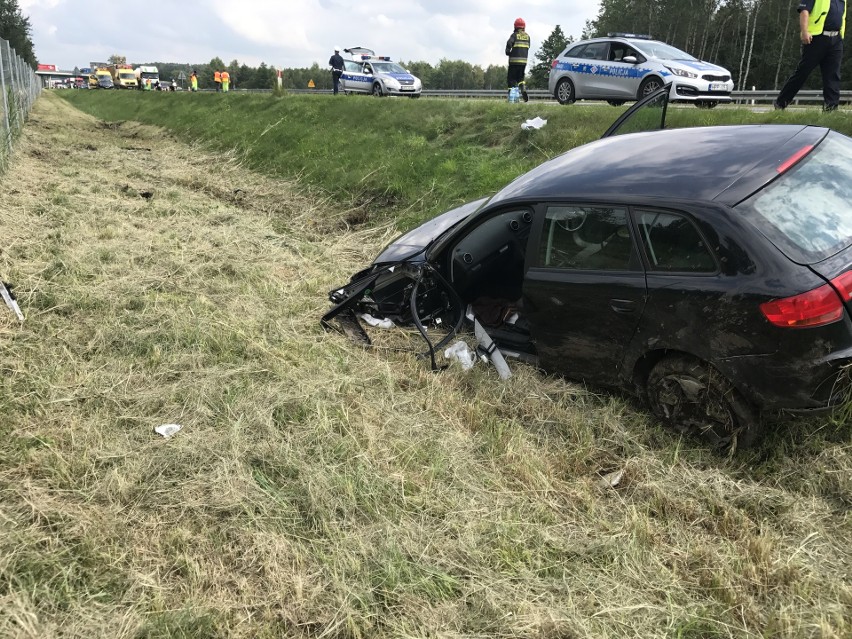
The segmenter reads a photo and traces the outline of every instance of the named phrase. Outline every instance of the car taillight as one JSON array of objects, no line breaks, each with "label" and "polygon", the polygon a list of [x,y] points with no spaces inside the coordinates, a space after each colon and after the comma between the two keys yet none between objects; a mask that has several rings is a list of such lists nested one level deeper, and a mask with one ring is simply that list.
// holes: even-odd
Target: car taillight
[{"label": "car taillight", "polygon": [[551,64],[551,68],[555,68],[557,66],[558,60],[559,59],[553,59]]},{"label": "car taillight", "polygon": [[843,303],[831,284],[826,284],[820,287],[802,294],[761,304],[760,308],[764,315],[772,324],[782,327],[799,328],[823,326],[839,320],[843,314]]},{"label": "car taillight", "polygon": [[848,271],[829,281],[837,291],[843,301],[846,302],[852,300],[852,271]]}]

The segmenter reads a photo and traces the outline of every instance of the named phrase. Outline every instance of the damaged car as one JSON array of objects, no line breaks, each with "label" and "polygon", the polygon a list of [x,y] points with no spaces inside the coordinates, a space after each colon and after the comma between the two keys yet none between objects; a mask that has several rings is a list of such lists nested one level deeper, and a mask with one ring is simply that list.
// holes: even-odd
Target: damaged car
[{"label": "damaged car", "polygon": [[[402,235],[345,285],[328,293],[333,306],[321,323],[369,342],[359,313],[416,327],[426,342],[433,368],[439,368],[435,353],[461,331],[475,329],[489,355],[520,358],[552,374],[636,393],[662,422],[728,450],[757,442],[767,418],[782,412],[826,411],[848,397],[847,368],[852,358],[852,139],[827,128],[803,125],[749,125],[664,129],[668,93],[664,88],[635,104],[600,140],[575,148],[519,177],[495,194],[455,208]],[[621,134],[643,118],[658,130]]]}]

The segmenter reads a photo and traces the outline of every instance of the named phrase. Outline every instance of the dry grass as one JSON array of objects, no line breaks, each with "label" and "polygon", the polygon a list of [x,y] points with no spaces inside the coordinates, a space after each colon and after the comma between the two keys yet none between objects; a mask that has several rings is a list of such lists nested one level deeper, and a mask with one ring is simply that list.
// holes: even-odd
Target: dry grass
[{"label": "dry grass", "polygon": [[[36,106],[0,192],[0,277],[16,284],[26,322],[0,311],[0,636],[19,637],[722,637],[852,637],[852,446],[848,426],[814,422],[786,427],[751,457],[726,460],[662,430],[628,401],[583,390],[519,365],[507,383],[487,368],[434,374],[413,354],[361,348],[318,327],[328,291],[366,263],[389,236],[383,229],[344,233],[349,212],[334,202],[314,200],[295,185],[249,173],[232,157],[213,156],[140,124],[105,126],[47,95]],[[152,428],[173,421],[185,428],[165,441]],[[601,488],[601,474],[625,470],[617,488]]]}]

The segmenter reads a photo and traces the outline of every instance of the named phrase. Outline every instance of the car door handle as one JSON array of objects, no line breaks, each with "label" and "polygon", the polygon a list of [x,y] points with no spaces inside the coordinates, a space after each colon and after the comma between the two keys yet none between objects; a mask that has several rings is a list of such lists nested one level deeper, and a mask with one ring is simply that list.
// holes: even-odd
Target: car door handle
[{"label": "car door handle", "polygon": [[610,307],[617,313],[627,314],[632,313],[636,310],[636,304],[634,300],[618,299],[610,299]]}]

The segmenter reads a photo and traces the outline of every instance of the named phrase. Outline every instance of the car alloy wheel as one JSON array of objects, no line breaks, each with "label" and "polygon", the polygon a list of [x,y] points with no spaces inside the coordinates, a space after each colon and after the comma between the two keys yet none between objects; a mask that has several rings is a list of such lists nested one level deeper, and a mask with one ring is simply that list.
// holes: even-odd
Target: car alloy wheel
[{"label": "car alloy wheel", "polygon": [[730,451],[751,446],[756,441],[760,430],[758,417],[750,405],[719,372],[698,360],[682,356],[671,356],[663,359],[652,369],[647,382],[647,395],[650,406],[655,415],[668,425],[676,429],[702,438],[721,450]]},{"label": "car alloy wheel", "polygon": [[640,100],[650,94],[660,89],[663,85],[662,81],[655,77],[651,77],[645,79],[641,84],[639,88],[637,99]]},{"label": "car alloy wheel", "polygon": [[380,83],[376,82],[373,86],[372,91],[372,95],[376,97],[382,97],[384,94],[381,87]]},{"label": "car alloy wheel", "polygon": [[574,92],[574,87],[570,79],[564,78],[557,83],[555,91],[555,96],[558,102],[563,105],[572,103],[575,101]]}]

